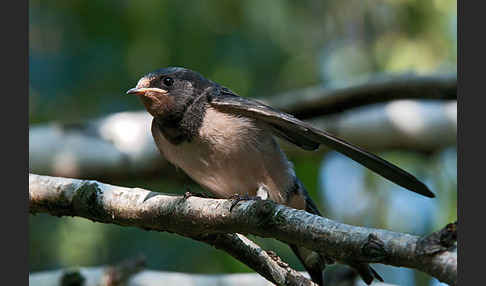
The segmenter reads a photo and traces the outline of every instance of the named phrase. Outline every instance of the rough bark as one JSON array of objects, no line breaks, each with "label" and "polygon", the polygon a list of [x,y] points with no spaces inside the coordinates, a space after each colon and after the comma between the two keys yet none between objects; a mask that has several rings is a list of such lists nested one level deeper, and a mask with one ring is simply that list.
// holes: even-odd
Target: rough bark
[{"label": "rough bark", "polygon": [[[380,263],[396,266],[413,268],[427,273],[443,282],[455,285],[457,278],[457,250],[455,244],[456,226],[449,226],[439,235],[439,239],[434,239],[437,235],[422,237],[385,230],[360,227],[343,224],[299,210],[286,207],[267,200],[241,202],[230,212],[231,200],[209,199],[194,197],[187,198],[152,192],[143,189],[118,187],[93,181],[51,177],[29,174],[29,209],[31,213],[44,212],[59,216],[79,216],[100,222],[139,227],[145,229],[173,232],[188,237],[217,237],[222,234],[241,233],[275,238],[284,242],[303,246],[323,253],[340,261]],[[268,271],[252,268],[268,279]],[[242,261],[251,267],[255,267],[251,261]],[[279,276],[271,274],[274,284]],[[228,252],[239,259],[246,255],[240,257]]]}]

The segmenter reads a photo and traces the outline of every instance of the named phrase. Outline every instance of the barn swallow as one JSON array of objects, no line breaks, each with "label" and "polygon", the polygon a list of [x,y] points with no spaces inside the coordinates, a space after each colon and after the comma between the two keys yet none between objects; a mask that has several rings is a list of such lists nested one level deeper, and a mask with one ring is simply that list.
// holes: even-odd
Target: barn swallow
[{"label": "barn swallow", "polygon": [[[387,179],[409,190],[428,197],[434,197],[433,193],[422,183],[409,173],[390,163],[364,150],[285,113],[257,101],[241,97],[227,88],[207,79],[198,73],[185,68],[175,67],[167,67],[147,74],[140,79],[135,88],[128,90],[126,94],[134,94],[138,96],[148,112],[153,116],[151,131],[156,144],[163,156],[174,165],[180,168],[204,188],[217,197],[222,198],[230,198],[240,195],[268,199],[297,209],[301,209],[317,215],[321,215],[318,209],[297,177],[292,164],[280,148],[274,136],[282,138],[306,150],[314,150],[323,144],[347,156]],[[316,284],[323,285],[322,273],[329,258],[300,246],[290,245]],[[355,263],[351,266],[358,272],[366,283],[370,284],[374,278],[382,281],[381,277],[366,263]]]}]

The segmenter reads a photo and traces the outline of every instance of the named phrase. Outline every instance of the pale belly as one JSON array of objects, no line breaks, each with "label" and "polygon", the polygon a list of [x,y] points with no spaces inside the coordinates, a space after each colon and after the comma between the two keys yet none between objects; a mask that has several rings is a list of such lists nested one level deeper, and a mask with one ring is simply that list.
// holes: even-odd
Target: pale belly
[{"label": "pale belly", "polygon": [[[292,166],[280,149],[269,132],[258,126],[251,120],[227,116],[224,126],[219,122],[213,122],[200,130],[200,136],[189,142],[173,145],[166,140],[160,132],[154,132],[154,137],[160,150],[169,161],[186,172],[193,179],[216,196],[223,198],[227,198],[235,194],[248,194],[254,196],[260,187],[264,187],[268,192],[269,198],[277,202],[284,203],[286,199],[285,193],[293,183],[295,175]],[[211,120],[215,114],[210,112],[217,112],[211,110],[204,120]],[[219,113],[218,120],[222,118]]]}]

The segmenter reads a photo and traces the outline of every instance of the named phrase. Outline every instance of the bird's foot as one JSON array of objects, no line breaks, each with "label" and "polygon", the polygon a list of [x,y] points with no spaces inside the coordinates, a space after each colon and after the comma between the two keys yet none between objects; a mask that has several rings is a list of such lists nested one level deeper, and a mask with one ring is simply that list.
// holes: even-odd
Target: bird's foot
[{"label": "bird's foot", "polygon": [[234,207],[241,201],[256,200],[261,200],[262,198],[258,196],[249,196],[249,194],[247,193],[243,195],[237,194],[233,195],[229,198],[234,200],[231,205],[230,209],[230,213]]}]

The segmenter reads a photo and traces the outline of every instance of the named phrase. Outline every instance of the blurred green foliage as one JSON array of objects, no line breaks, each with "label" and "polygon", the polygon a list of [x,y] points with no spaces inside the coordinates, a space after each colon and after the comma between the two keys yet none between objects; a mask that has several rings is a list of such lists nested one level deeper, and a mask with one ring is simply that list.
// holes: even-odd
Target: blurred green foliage
[{"label": "blurred green foliage", "polygon": [[[123,96],[125,91],[135,85],[139,77],[150,71],[167,66],[182,66],[196,70],[209,78],[227,86],[243,96],[262,97],[284,91],[320,84],[326,85],[381,73],[438,73],[455,71],[457,58],[456,1],[446,0],[420,1],[416,0],[346,1],[155,1],[73,1],[31,0],[29,4],[29,120],[31,124],[50,121],[74,122],[115,112],[143,108],[134,97]],[[30,241],[30,271],[37,271],[62,267],[111,263],[142,253],[147,256],[149,268],[177,271],[210,273],[250,271],[247,267],[221,252],[202,244],[173,234],[148,232],[137,229],[95,223],[79,218],[58,218],[45,215],[29,217]],[[321,158],[309,156],[305,158],[293,158],[297,173],[315,200],[319,202],[317,176]],[[184,186],[169,186],[162,180],[146,181],[109,182],[114,184],[183,192]],[[442,175],[437,188],[454,188],[445,211],[448,220],[456,219],[455,182],[449,182],[451,175]],[[285,245],[275,241],[257,238],[266,247],[274,248],[287,261],[301,270],[300,265]],[[395,162],[404,162],[406,156],[398,154]]]},{"label": "blurred green foliage", "polygon": [[455,69],[456,61],[455,24],[456,2],[448,0],[426,1],[169,1],[47,1],[30,0],[29,11],[30,123],[54,120],[75,121],[116,111],[141,107],[134,98],[121,96],[145,73],[166,66],[183,66],[199,71],[204,75],[229,87],[244,96],[266,96],[280,91],[380,72],[431,72]]}]

